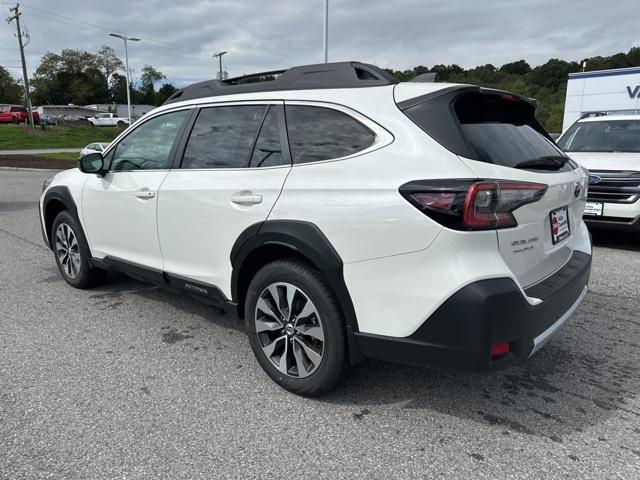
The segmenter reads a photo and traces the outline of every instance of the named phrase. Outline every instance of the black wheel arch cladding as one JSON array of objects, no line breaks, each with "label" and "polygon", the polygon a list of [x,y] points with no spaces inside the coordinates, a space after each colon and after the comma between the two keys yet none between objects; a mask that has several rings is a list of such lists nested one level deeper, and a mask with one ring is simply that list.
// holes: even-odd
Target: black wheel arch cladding
[{"label": "black wheel arch cladding", "polygon": [[357,348],[352,341],[353,333],[359,331],[355,310],[344,279],[342,259],[331,243],[316,224],[309,222],[294,220],[269,220],[251,225],[240,234],[231,251],[230,259],[233,269],[231,282],[232,300],[240,305],[244,301],[241,297],[244,293],[241,289],[242,277],[248,262],[252,261],[250,257],[253,252],[264,247],[269,247],[285,249],[293,254],[304,258],[316,267],[325,277],[335,293],[344,315],[352,360],[356,362]]},{"label": "black wheel arch cladding", "polygon": [[52,249],[51,231],[56,215],[63,210],[67,210],[78,220],[77,208],[76,204],[67,186],[55,186],[48,189],[46,193],[43,201],[41,214],[43,218],[46,230],[43,230],[43,238],[48,247]]}]

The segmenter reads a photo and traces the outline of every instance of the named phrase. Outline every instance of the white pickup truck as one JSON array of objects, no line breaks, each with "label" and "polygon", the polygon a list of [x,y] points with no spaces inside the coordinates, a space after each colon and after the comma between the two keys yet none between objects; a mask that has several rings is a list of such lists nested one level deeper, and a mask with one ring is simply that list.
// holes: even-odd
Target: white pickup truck
[{"label": "white pickup truck", "polygon": [[123,128],[129,125],[129,118],[118,117],[115,113],[100,113],[86,119],[94,126],[117,126]]}]

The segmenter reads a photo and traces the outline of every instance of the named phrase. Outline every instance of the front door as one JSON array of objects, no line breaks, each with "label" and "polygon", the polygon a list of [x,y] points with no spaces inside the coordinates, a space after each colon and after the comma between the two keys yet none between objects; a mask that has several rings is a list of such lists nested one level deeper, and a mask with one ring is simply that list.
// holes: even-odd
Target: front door
[{"label": "front door", "polygon": [[82,214],[89,243],[94,257],[101,258],[107,257],[162,271],[162,257],[158,240],[156,214],[159,188],[169,172],[178,135],[190,110],[179,110],[150,118],[132,131],[105,154],[105,162],[109,167],[108,173],[103,177],[92,175],[86,181],[82,197]]}]

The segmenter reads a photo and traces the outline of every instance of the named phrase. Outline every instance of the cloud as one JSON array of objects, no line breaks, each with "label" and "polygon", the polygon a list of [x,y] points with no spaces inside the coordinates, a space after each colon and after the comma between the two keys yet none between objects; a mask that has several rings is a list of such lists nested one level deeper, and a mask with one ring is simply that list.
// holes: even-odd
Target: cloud
[{"label": "cloud", "polygon": [[[467,67],[490,63],[497,65],[523,58],[534,66],[554,57],[575,60],[597,55],[608,55],[640,45],[640,35],[637,28],[637,0],[617,0],[614,6],[601,0],[567,1],[548,0],[440,1],[398,0],[330,0],[329,61],[360,60],[399,70],[413,66],[455,63]],[[136,77],[147,63],[159,68],[171,81],[182,84],[214,77],[219,64],[211,56],[213,51],[228,50],[224,63],[231,76],[322,61],[322,0],[240,0],[232,1],[202,0],[178,2],[166,0],[111,0],[107,2],[29,0],[22,4],[22,21],[29,29],[31,40],[27,48],[29,70],[33,73],[43,52],[70,48],[97,51],[101,45],[109,44],[124,58],[122,41],[108,36],[109,30],[142,37],[141,42],[130,45],[130,63]],[[19,66],[14,23],[0,27],[0,64]],[[18,77],[20,69],[10,69]],[[9,9],[0,3],[0,9]]]}]

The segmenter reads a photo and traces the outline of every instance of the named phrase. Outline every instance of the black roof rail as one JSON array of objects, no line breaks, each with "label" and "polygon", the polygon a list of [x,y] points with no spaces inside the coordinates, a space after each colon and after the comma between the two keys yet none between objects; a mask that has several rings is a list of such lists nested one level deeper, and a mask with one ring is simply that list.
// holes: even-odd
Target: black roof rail
[{"label": "black roof rail", "polygon": [[352,88],[390,85],[398,83],[397,79],[384,70],[373,65],[357,62],[336,62],[332,63],[298,66],[287,69],[256,73],[226,80],[210,80],[190,85],[176,92],[167,99],[163,104],[206,97],[236,94],[242,93],[334,88]]}]

